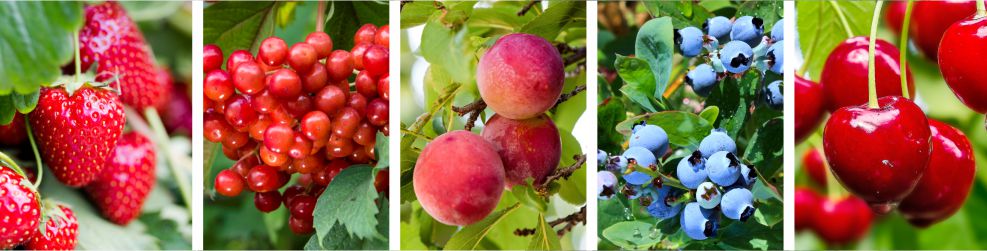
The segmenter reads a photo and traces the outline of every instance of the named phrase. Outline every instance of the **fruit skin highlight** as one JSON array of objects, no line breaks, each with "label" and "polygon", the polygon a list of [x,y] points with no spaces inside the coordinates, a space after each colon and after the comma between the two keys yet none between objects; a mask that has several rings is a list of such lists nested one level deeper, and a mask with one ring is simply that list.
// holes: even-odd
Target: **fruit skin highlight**
[{"label": "fruit skin highlight", "polygon": [[424,210],[439,222],[449,225],[464,226],[481,220],[491,213],[499,201],[505,185],[505,175],[504,166],[494,146],[483,138],[468,131],[459,130],[444,134],[434,139],[423,149],[416,162],[414,173],[413,186],[416,195]]},{"label": "fruit skin highlight", "polygon": [[504,117],[517,120],[531,118],[543,113],[554,106],[561,94],[564,83],[564,67],[562,59],[557,49],[544,39],[535,35],[515,33],[503,36],[494,43],[480,59],[476,69],[476,80],[480,95],[489,108]]},{"label": "fruit skin highlight", "polygon": [[915,189],[900,204],[899,210],[902,214],[912,225],[924,228],[948,218],[962,207],[968,196],[975,176],[976,164],[970,142],[961,131],[945,123],[930,119],[929,123],[932,134],[932,150],[927,169]]},{"label": "fruit skin highlight", "polygon": [[509,189],[516,185],[524,185],[527,178],[534,178],[534,184],[541,184],[559,165],[561,154],[561,142],[558,130],[550,118],[543,114],[527,120],[511,120],[496,114],[487,121],[482,133],[483,138],[493,144],[503,163],[506,174],[505,188]]}]

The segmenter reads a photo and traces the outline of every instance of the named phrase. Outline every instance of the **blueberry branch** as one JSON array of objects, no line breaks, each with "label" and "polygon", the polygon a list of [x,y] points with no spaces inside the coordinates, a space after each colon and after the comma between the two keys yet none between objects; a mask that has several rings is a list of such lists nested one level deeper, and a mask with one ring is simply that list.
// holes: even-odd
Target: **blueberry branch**
[{"label": "blueberry branch", "polygon": [[541,1],[539,0],[530,0],[518,13],[517,11],[517,16],[523,16],[537,4]]}]

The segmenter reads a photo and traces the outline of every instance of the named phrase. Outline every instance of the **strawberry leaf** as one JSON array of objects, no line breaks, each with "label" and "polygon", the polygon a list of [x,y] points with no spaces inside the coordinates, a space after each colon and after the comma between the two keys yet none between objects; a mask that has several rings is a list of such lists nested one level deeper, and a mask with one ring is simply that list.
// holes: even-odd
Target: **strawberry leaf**
[{"label": "strawberry leaf", "polygon": [[379,211],[374,202],[378,197],[374,185],[374,169],[366,165],[356,165],[345,169],[335,176],[323,194],[318,200],[314,213],[314,218],[319,220],[313,223],[321,243],[331,236],[333,226],[338,222],[345,228],[349,236],[365,239],[372,238],[384,238],[375,228],[379,223],[375,216]]},{"label": "strawberry leaf", "polygon": [[0,29],[0,56],[0,78],[0,94],[6,94],[15,91],[19,93],[30,93],[38,90],[43,83],[50,83],[61,75],[61,66],[70,61],[74,52],[73,48],[74,40],[73,32],[81,27],[83,20],[82,2],[42,2],[8,2],[0,5],[0,23],[4,24]]}]

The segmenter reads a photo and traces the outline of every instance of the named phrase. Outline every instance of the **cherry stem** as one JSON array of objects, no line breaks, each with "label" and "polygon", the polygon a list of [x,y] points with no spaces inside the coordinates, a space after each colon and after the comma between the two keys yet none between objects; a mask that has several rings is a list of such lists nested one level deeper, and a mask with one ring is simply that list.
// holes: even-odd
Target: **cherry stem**
[{"label": "cherry stem", "polygon": [[987,17],[987,8],[985,8],[985,5],[987,5],[987,0],[983,0],[979,1],[976,1],[977,11],[975,16],[974,19],[977,19]]},{"label": "cherry stem", "polygon": [[880,0],[876,3],[872,20],[869,40],[868,57],[868,77],[869,97],[868,108],[875,109],[879,108],[878,100],[876,90],[876,75],[875,58],[876,42],[877,28],[879,21],[881,11],[884,1]]},{"label": "cherry stem", "polygon": [[[854,36],[853,32],[847,19],[841,8],[837,5],[836,1],[826,1],[832,5],[845,31],[848,38]],[[880,16],[879,14],[876,16]]]},{"label": "cherry stem", "polygon": [[37,164],[36,171],[37,169],[37,178],[34,183],[35,187],[39,187],[42,180],[43,174],[43,164],[33,135],[32,128],[29,122],[29,118],[25,118],[25,126],[27,133],[29,141],[31,144],[32,148]]},{"label": "cherry stem", "polygon": [[900,56],[900,66],[899,68],[902,73],[900,78],[901,82],[902,96],[908,99],[910,99],[909,89],[907,83],[908,80],[907,75],[907,64],[908,36],[910,23],[910,19],[913,10],[914,0],[908,0],[906,6],[906,10],[903,23],[901,29],[900,40],[899,44]]},{"label": "cherry stem", "polygon": [[326,2],[324,1],[320,1],[318,2],[317,13],[317,18],[316,31],[320,32],[324,30],[324,25],[326,21],[325,19],[324,21],[324,15],[326,6]]}]

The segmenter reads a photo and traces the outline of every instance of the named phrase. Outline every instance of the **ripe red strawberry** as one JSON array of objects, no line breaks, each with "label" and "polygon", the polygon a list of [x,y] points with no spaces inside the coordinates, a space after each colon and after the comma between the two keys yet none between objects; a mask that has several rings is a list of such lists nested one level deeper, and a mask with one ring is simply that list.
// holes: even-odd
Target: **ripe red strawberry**
[{"label": "ripe red strawberry", "polygon": [[97,72],[97,81],[105,81],[119,75],[121,98],[124,103],[141,110],[149,106],[160,107],[166,99],[170,86],[160,81],[157,77],[153,60],[153,56],[142,34],[134,22],[117,2],[108,1],[103,3],[86,7],[86,17],[85,22],[79,34],[82,69],[87,71],[93,63],[98,63]]},{"label": "ripe red strawberry", "polygon": [[[45,225],[45,230],[43,235],[40,231],[35,230],[33,237],[24,245],[25,249],[32,250],[74,250],[77,242],[78,232],[78,222],[72,210],[68,207],[62,205],[58,205],[49,212],[50,217]],[[54,211],[57,210],[62,212]]]},{"label": "ripe red strawberry", "polygon": [[125,122],[123,107],[117,95],[109,90],[86,87],[81,88],[71,95],[62,87],[42,88],[36,109],[30,113],[30,122],[45,164],[50,168],[57,179],[68,186],[79,187],[86,185],[96,178],[121,135]]},{"label": "ripe red strawberry", "polygon": [[40,205],[36,194],[29,182],[11,168],[4,166],[0,166],[0,249],[10,249],[26,241],[37,231],[40,218]]},{"label": "ripe red strawberry", "polygon": [[156,159],[153,143],[143,135],[135,132],[128,132],[121,137],[112,155],[108,158],[103,171],[96,180],[86,186],[86,190],[90,197],[100,209],[105,217],[117,224],[126,225],[140,214],[141,208],[155,182],[155,169]]},{"label": "ripe red strawberry", "polygon": [[0,125],[0,135],[3,135],[0,138],[0,145],[16,145],[22,143],[27,137],[26,130],[24,124],[23,115],[18,113],[19,114],[15,114],[14,119],[9,123],[5,125]]}]

